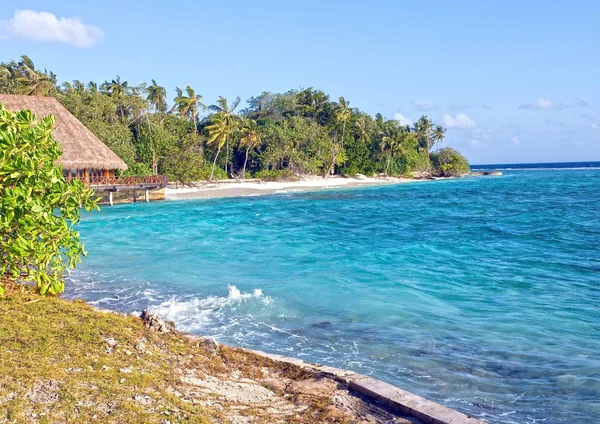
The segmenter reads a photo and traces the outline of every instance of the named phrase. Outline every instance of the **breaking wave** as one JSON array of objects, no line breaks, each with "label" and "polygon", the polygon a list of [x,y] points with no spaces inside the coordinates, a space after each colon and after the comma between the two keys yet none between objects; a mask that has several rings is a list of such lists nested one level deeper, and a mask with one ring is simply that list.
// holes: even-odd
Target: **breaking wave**
[{"label": "breaking wave", "polygon": [[251,293],[242,293],[236,286],[228,285],[228,293],[227,297],[213,296],[202,298],[193,297],[189,299],[181,296],[172,296],[167,300],[157,304],[150,305],[149,309],[153,310],[167,320],[175,322],[178,328],[184,331],[195,332],[205,329],[231,325],[238,322],[259,309],[271,305],[274,301],[269,297],[264,295],[261,289],[257,288]]}]

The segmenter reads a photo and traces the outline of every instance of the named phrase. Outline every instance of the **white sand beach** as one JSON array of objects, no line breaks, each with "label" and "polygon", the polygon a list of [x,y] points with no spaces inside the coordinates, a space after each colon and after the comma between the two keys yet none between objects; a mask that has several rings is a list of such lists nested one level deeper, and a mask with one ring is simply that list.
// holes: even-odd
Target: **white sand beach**
[{"label": "white sand beach", "polygon": [[266,195],[296,191],[312,191],[322,189],[341,188],[374,185],[394,184],[417,181],[412,179],[387,177],[367,177],[361,176],[347,177],[337,175],[326,178],[320,177],[310,177],[294,181],[276,181],[244,180],[240,181],[232,180],[223,180],[198,183],[186,186],[171,184],[165,189],[165,199],[214,198],[247,196]]}]

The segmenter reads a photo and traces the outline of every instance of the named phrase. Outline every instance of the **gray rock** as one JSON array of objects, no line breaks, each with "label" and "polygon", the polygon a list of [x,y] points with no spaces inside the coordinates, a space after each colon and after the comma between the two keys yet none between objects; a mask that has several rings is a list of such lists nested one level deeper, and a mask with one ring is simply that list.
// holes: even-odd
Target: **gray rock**
[{"label": "gray rock", "polygon": [[211,338],[207,338],[202,342],[201,343],[204,347],[209,355],[215,355],[217,354],[219,349],[219,345],[217,341]]},{"label": "gray rock", "polygon": [[152,330],[164,333],[167,333],[175,330],[175,326],[170,322],[165,321],[157,314],[149,310],[144,310],[140,316],[146,327]]}]

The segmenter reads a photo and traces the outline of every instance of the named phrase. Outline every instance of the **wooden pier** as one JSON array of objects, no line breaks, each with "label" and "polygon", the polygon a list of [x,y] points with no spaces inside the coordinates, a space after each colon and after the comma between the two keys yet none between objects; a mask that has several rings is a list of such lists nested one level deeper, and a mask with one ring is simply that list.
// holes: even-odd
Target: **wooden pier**
[{"label": "wooden pier", "polygon": [[122,192],[123,195],[119,197],[119,202],[137,202],[139,192],[144,190],[144,201],[149,203],[151,191],[155,192],[160,189],[162,196],[153,196],[154,199],[160,198],[164,198],[164,189],[168,183],[168,177],[164,175],[138,176],[116,176],[112,175],[94,176],[83,175],[76,177],[66,177],[67,181],[77,179],[82,181],[100,195],[102,202],[107,203],[112,206],[115,202],[115,193]]}]

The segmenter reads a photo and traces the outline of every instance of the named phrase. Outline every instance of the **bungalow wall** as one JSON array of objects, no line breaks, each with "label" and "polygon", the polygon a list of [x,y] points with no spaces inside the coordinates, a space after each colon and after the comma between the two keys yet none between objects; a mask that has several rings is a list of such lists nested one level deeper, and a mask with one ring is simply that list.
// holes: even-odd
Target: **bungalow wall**
[{"label": "bungalow wall", "polygon": [[78,178],[86,182],[89,182],[95,178],[100,177],[115,177],[115,170],[97,169],[63,169],[63,175],[68,178]]}]

